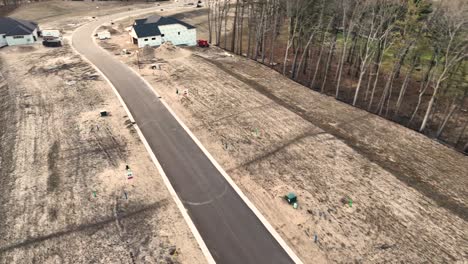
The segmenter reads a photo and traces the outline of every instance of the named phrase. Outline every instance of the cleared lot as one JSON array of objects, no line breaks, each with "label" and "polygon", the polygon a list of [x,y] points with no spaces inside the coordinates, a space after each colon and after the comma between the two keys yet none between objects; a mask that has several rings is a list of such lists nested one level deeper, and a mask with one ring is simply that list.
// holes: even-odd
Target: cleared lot
[{"label": "cleared lot", "polygon": [[[205,259],[144,147],[123,108],[109,85],[97,75],[93,68],[72,51],[66,40],[63,48],[50,49],[38,45],[19,47],[8,47],[0,50],[0,155],[0,263],[205,263]],[[93,18],[82,16],[69,15],[60,21],[55,17],[50,25],[45,19],[41,24],[45,27],[59,27],[67,35],[80,24]],[[128,180],[126,176],[126,164],[133,171],[134,179]],[[113,9],[110,4],[106,12],[117,12],[121,8]],[[99,116],[102,109],[111,114],[105,117]]]},{"label": "cleared lot", "polygon": [[[140,61],[140,72],[162,96],[235,180],[235,181],[306,263],[328,262],[464,262],[468,248],[467,235],[467,157],[412,131],[309,90],[254,62],[228,54],[219,49],[177,48],[166,45],[154,51],[155,58],[146,62]],[[116,24],[114,37],[102,45],[116,55],[123,48],[132,48],[127,35],[117,29],[129,26]],[[291,190],[299,196],[299,209],[295,210],[280,198]],[[120,59],[138,71],[137,57],[133,51],[131,55],[118,55]],[[196,24],[204,18],[202,16],[189,17],[186,22]],[[152,63],[158,64],[159,70],[150,69]],[[316,234],[319,241],[313,241]]]}]

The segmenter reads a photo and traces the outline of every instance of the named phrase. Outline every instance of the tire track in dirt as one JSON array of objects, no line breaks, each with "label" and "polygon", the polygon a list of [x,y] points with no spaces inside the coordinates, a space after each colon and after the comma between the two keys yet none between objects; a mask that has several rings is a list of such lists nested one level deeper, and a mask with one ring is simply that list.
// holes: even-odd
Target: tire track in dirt
[{"label": "tire track in dirt", "polygon": [[397,178],[408,186],[418,191],[435,202],[439,206],[444,208],[450,211],[464,220],[468,222],[468,208],[464,205],[449,196],[439,192],[430,184],[422,181],[420,177],[410,168],[406,167],[405,170],[373,152],[371,148],[361,144],[354,138],[339,128],[325,123],[309,114],[305,109],[299,107],[292,102],[278,97],[268,90],[268,88],[252,79],[249,79],[235,72],[221,62],[195,54],[193,55],[214,65],[221,70],[246,84],[276,103],[296,114],[303,119],[308,122],[331,134],[343,142],[348,146],[367,159],[393,174]]},{"label": "tire track in dirt", "polygon": [[[14,169],[14,158],[13,154],[16,145],[17,121],[15,117],[17,110],[16,102],[13,96],[14,92],[12,87],[9,86],[1,72],[0,73],[0,143],[7,143],[0,146],[0,215],[0,222],[5,223],[3,216],[6,216],[8,209],[8,202],[10,194],[10,189],[11,173]],[[0,228],[0,243],[6,238],[5,231],[6,233],[5,225],[1,223]],[[3,70],[1,60],[0,62],[0,70]]]},{"label": "tire track in dirt", "polygon": [[47,191],[50,192],[54,192],[58,187],[60,183],[60,176],[57,164],[58,160],[60,156],[60,144],[58,141],[54,141],[48,152],[48,173],[49,171],[47,182]]},{"label": "tire track in dirt", "polygon": [[[115,224],[116,220],[115,216],[111,216],[99,220],[94,222],[85,223],[78,225],[73,225],[63,230],[48,234],[43,236],[31,237],[19,242],[13,243],[9,245],[0,248],[0,253],[7,252],[19,248],[28,247],[54,238],[65,237],[70,234],[82,232],[86,232],[92,230],[97,230],[109,225]],[[139,219],[142,215],[146,214],[163,209],[168,204],[168,200],[165,199],[158,202],[148,205],[144,206],[140,206],[133,208],[127,212],[120,212],[118,216],[119,221],[126,219]]]}]

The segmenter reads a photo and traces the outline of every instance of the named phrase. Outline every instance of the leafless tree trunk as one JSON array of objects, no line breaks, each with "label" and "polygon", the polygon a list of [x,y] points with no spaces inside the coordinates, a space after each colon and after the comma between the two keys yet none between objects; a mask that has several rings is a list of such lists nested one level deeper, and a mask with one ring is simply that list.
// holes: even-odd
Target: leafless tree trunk
[{"label": "leafless tree trunk", "polygon": [[365,45],[363,57],[361,59],[359,74],[359,78],[354,97],[353,102],[353,106],[355,106],[358,98],[359,93],[363,78],[366,72],[368,65],[368,61],[369,59],[372,55],[373,54],[370,44],[371,39],[375,38],[377,33],[378,32],[374,32],[375,23],[376,17],[376,12],[374,7],[373,9],[373,14],[372,16],[370,29],[366,39],[366,43]]},{"label": "leafless tree trunk", "polygon": [[[326,36],[327,32],[330,31],[331,26],[335,18],[336,17],[332,17],[327,25],[326,29],[322,32],[322,36],[320,52],[319,53],[318,58],[314,72],[312,80],[310,82],[310,86],[313,90],[318,73],[318,72],[322,58],[322,56],[324,51]],[[321,87],[321,91],[323,94],[323,87]]]},{"label": "leafless tree trunk", "polygon": [[252,28],[252,19],[253,13],[252,8],[252,4],[253,3],[249,2],[248,7],[249,14],[248,17],[248,44],[247,57],[250,58],[251,56],[251,46]]},{"label": "leafless tree trunk", "polygon": [[239,7],[239,0],[236,0],[235,8],[235,12],[233,22],[232,36],[231,45],[231,52],[235,52],[236,37],[238,24],[238,19],[239,11],[238,13]]},{"label": "leafless tree trunk", "polygon": [[370,99],[368,106],[368,111],[372,110],[371,109],[374,98],[375,92],[378,84],[380,73],[381,66],[383,59],[383,54],[389,49],[391,45],[392,44],[388,45],[388,35],[389,34],[385,35],[384,39],[379,42],[378,53],[376,57],[377,64],[376,65],[375,74],[376,74],[371,94]]},{"label": "leafless tree trunk", "polygon": [[209,36],[208,40],[211,44],[212,40],[212,15],[211,15],[213,10],[212,5],[212,1],[208,1],[207,6],[208,4],[208,26]]},{"label": "leafless tree trunk", "polygon": [[412,75],[415,68],[416,64],[418,60],[419,55],[417,54],[415,54],[413,58],[412,63],[410,69],[407,71],[405,79],[401,87],[398,98],[396,103],[394,117],[396,117],[397,116],[404,98],[408,85],[410,79]]},{"label": "leafless tree trunk", "polygon": [[262,27],[261,42],[261,60],[263,65],[265,63],[266,45],[266,38],[267,26],[267,22],[266,22],[268,19],[266,14],[268,13],[266,12],[270,12],[269,8],[265,3],[264,6],[264,11]]},{"label": "leafless tree trunk", "polygon": [[[466,129],[468,126],[468,118],[465,122],[465,123],[455,143],[455,146],[459,145],[461,142],[463,138],[463,136],[465,133]],[[467,143],[468,145],[468,142]]]},{"label": "leafless tree trunk", "polygon": [[262,44],[263,34],[264,23],[265,15],[265,4],[262,4],[261,14],[260,19],[260,23],[256,24],[255,39],[254,59],[256,61],[258,60],[259,52],[259,46],[260,48]]},{"label": "leafless tree trunk", "polygon": [[224,21],[224,49],[227,49],[227,29],[228,15],[230,7],[230,3],[229,0],[225,0],[223,8],[224,12],[223,11]]},{"label": "leafless tree trunk", "polygon": [[436,68],[438,64],[437,61],[434,61],[435,57],[435,55],[433,55],[433,60],[425,76],[424,80],[421,84],[421,86],[418,97],[418,101],[414,111],[413,112],[406,126],[410,126],[416,116],[422,101],[422,98],[428,88],[432,82],[433,75],[432,71],[435,66]]},{"label": "leafless tree trunk", "polygon": [[269,62],[270,66],[274,66],[274,55],[276,39],[277,35],[277,31],[279,19],[279,6],[277,6],[277,4],[276,0],[274,0],[273,4],[274,8],[274,24],[271,36],[270,51],[270,55]]},{"label": "leafless tree trunk", "polygon": [[217,19],[216,17],[217,25],[217,38],[216,45],[219,46],[221,45],[222,25],[223,19],[222,17],[224,12],[224,10],[222,10],[222,7],[219,1],[217,1]]},{"label": "leafless tree trunk", "polygon": [[441,135],[448,121],[451,117],[455,111],[458,107],[458,106],[454,100],[449,109],[450,109],[446,115],[445,116],[443,120],[443,121],[439,127],[439,128],[436,134],[436,138],[440,138]]},{"label": "leafless tree trunk", "polygon": [[322,27],[325,4],[323,0],[322,3],[321,12],[319,18],[319,22],[318,24],[313,30],[310,34],[309,38],[304,48],[304,52],[303,52],[296,72],[296,62],[294,62],[292,77],[293,79],[297,77],[299,74],[304,61],[305,55],[306,55],[310,45],[312,42],[318,30]]},{"label": "leafless tree trunk", "polygon": [[462,42],[459,46],[457,43],[454,43],[456,37],[459,31],[466,23],[466,18],[464,18],[459,22],[452,28],[447,28],[449,40],[445,50],[444,62],[443,69],[438,78],[435,85],[433,94],[429,102],[423,121],[419,130],[421,132],[425,129],[437,94],[442,82],[447,79],[447,75],[451,69],[457,65],[461,61],[467,57],[466,49],[467,47],[466,41]]},{"label": "leafless tree trunk", "polygon": [[343,18],[342,22],[343,32],[343,43],[344,41],[341,57],[338,68],[337,79],[335,95],[335,98],[338,98],[341,84],[342,74],[344,64],[346,56],[347,45],[349,40],[349,37],[354,27],[354,18],[357,7],[351,7],[352,11],[348,22],[349,24],[347,29],[346,25],[346,21],[347,11],[345,3],[344,4],[345,0],[342,0],[343,10]]},{"label": "leafless tree trunk", "polygon": [[325,71],[323,80],[321,88],[322,94],[325,90],[326,84],[332,58],[335,51],[336,44],[338,32],[335,29],[334,35],[329,52],[325,68]]},{"label": "leafless tree trunk", "polygon": [[242,6],[241,12],[240,25],[239,43],[238,45],[239,49],[238,54],[243,55],[243,34],[244,16],[245,8],[245,4],[243,1]]},{"label": "leafless tree trunk", "polygon": [[[296,17],[293,23],[292,18],[291,19],[290,23],[289,21],[290,28],[292,23],[293,25],[294,23],[293,27],[292,32],[289,36],[284,57],[283,64],[283,69],[282,71],[283,75],[286,75],[287,62],[289,53],[289,49],[290,49],[293,43],[296,36],[296,32],[298,24],[298,18]],[[291,32],[291,28],[290,30],[290,32]]]},{"label": "leafless tree trunk", "polygon": [[391,74],[387,77],[387,81],[384,88],[383,93],[381,97],[377,106],[378,114],[378,115],[382,115],[383,110],[385,105],[385,103],[390,93],[391,87],[393,85],[393,81],[395,73],[396,65],[398,63],[394,63],[394,64],[392,68]]}]

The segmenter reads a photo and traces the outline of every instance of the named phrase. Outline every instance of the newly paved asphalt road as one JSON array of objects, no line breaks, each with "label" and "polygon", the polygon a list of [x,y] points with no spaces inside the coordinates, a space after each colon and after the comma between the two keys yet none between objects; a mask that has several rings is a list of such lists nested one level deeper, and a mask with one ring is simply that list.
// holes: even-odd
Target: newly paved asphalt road
[{"label": "newly paved asphalt road", "polygon": [[[77,30],[72,37],[72,43],[76,50],[83,55],[99,68],[113,84],[118,91],[128,107],[175,190],[187,209],[190,216],[216,262],[230,264],[251,264],[294,263],[288,255],[210,161],[188,134],[170,113],[141,78],[132,71],[125,65],[97,46],[92,39],[93,30],[105,21],[99,20],[85,25]],[[112,19],[123,16],[115,14]]]}]

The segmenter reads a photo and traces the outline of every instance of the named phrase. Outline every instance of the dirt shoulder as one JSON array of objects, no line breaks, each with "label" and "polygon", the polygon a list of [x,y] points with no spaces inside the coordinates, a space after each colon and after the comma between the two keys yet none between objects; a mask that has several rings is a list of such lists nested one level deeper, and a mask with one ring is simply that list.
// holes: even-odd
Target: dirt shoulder
[{"label": "dirt shoulder", "polygon": [[[219,49],[181,48],[163,47],[155,51],[154,58],[145,58],[147,63],[140,62],[140,72],[144,77],[188,126],[287,242],[305,263],[330,262],[463,262],[468,249],[467,236],[467,193],[468,157],[410,130],[310,90],[257,63],[225,52]],[[125,32],[116,35],[104,45],[111,53],[118,54],[121,48],[128,48],[132,54],[116,55],[124,62],[138,71],[137,58]],[[296,211],[281,198],[289,192],[295,192],[299,198],[299,207]],[[185,21],[196,23],[199,16]],[[150,64],[157,64],[156,69],[151,69]]]},{"label": "dirt shoulder", "polygon": [[61,1],[53,0],[46,3],[42,2],[37,2],[25,3],[19,6],[12,12],[8,14],[9,16],[38,22],[40,27],[42,23],[63,22],[63,20],[72,17],[78,18],[81,17],[98,17],[110,14],[155,6],[155,3],[134,2],[110,1],[83,2],[77,1]]},{"label": "dirt shoulder", "polygon": [[[7,47],[0,50],[0,117],[0,222],[0,263],[206,263],[205,259],[194,238],[139,138],[129,118],[109,85],[85,62],[73,52],[66,39],[64,47],[52,49],[37,45],[18,47]],[[76,26],[87,21],[85,17],[68,17],[62,21],[54,21],[50,24],[63,25],[62,29],[67,35]],[[126,164],[132,170],[134,178],[129,180],[126,175]],[[109,111],[110,116],[100,117],[101,110]]]}]

